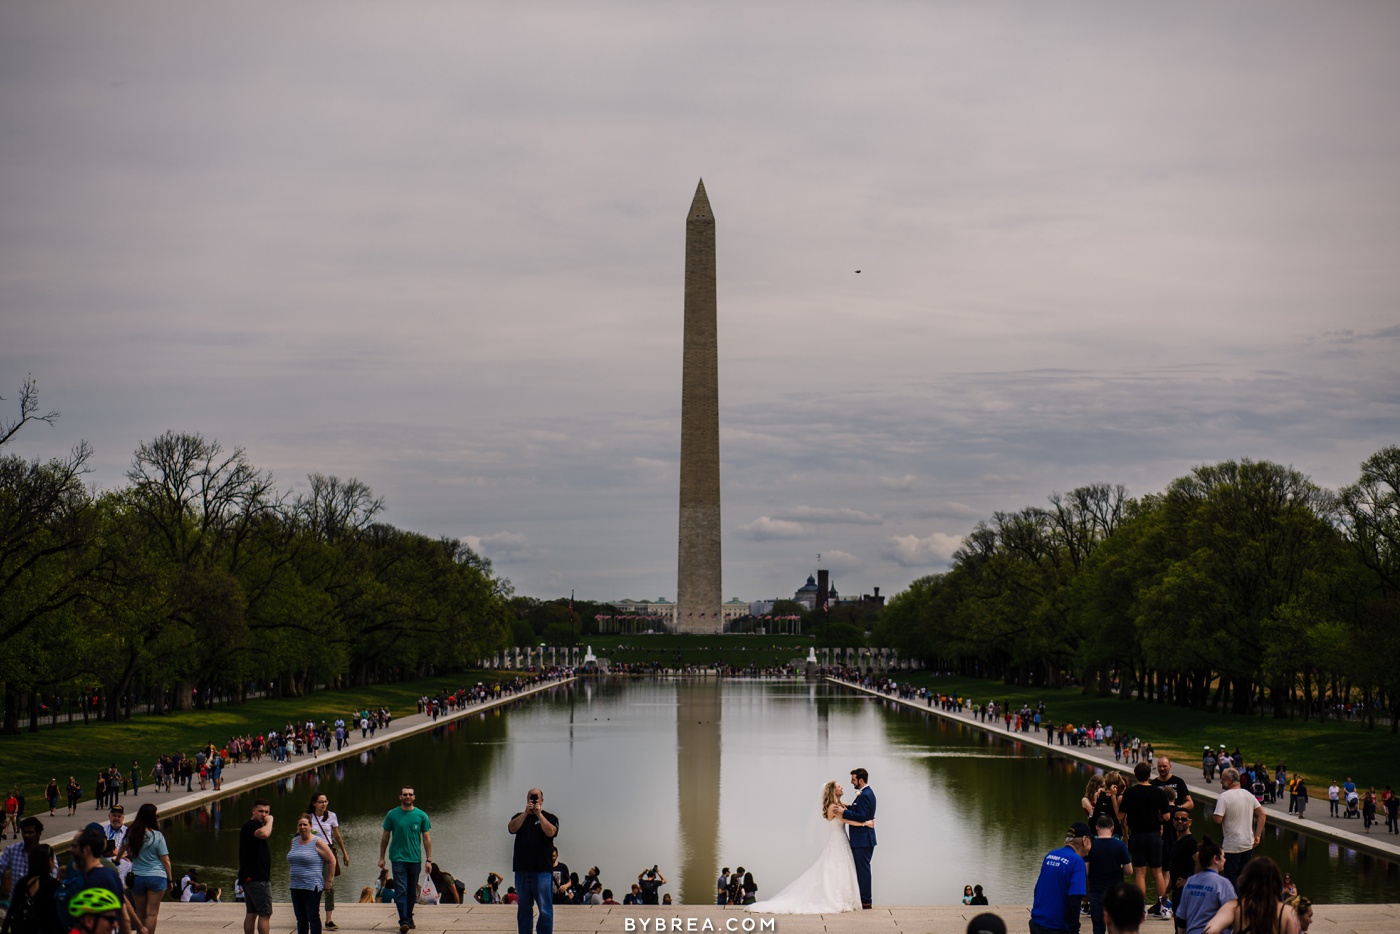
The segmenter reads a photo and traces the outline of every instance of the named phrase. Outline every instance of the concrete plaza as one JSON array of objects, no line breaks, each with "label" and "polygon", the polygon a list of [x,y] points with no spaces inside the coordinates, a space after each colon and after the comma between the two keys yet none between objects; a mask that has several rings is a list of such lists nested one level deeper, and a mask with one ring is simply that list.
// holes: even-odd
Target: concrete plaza
[{"label": "concrete plaza", "polygon": [[[873,934],[965,934],[968,920],[980,911],[965,907],[878,907],[874,910],[830,915],[762,915],[712,906],[630,907],[557,906],[554,915],[554,930],[563,934],[625,934],[662,931],[756,931],[761,930],[782,934],[824,934],[828,932],[869,932]],[[515,932],[517,910],[511,906],[472,905],[420,906],[415,913],[415,934],[446,932]],[[1400,905],[1317,905],[1310,934],[1394,934],[1400,930]],[[211,905],[168,903],[162,905],[157,934],[203,934],[241,931],[245,912],[242,904]],[[334,915],[340,932],[397,932],[397,918],[393,905],[338,905]],[[1010,934],[1027,932],[1027,906],[993,906],[986,908],[1004,919]],[[296,928],[290,903],[275,904],[271,929],[274,934],[283,934]],[[1144,934],[1172,934],[1172,924],[1152,921],[1143,925]],[[1090,930],[1087,920],[1083,926],[1085,934]]]}]

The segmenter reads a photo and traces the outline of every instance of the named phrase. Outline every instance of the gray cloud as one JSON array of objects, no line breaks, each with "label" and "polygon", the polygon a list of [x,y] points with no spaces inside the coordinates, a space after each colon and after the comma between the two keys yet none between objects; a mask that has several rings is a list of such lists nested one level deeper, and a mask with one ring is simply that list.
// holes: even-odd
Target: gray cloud
[{"label": "gray cloud", "polygon": [[462,541],[474,551],[491,559],[515,562],[527,561],[539,557],[538,553],[530,547],[527,536],[520,533],[504,531],[483,536],[463,536]]},{"label": "gray cloud", "polygon": [[909,515],[915,518],[975,519],[984,518],[983,514],[973,507],[964,503],[948,501],[942,501],[909,510]]},{"label": "gray cloud", "polygon": [[808,532],[800,523],[771,518],[766,516],[762,516],[752,522],[739,527],[738,536],[754,541],[766,541],[782,539],[797,539],[806,537]]},{"label": "gray cloud", "polygon": [[913,534],[891,537],[881,556],[905,568],[925,568],[931,571],[946,568],[953,553],[961,546],[962,538],[939,532],[933,532],[923,536]]},{"label": "gray cloud", "polygon": [[849,508],[797,506],[776,511],[774,518],[801,522],[841,524],[877,525],[883,523],[883,518],[877,514],[872,514]]},{"label": "gray cloud", "polygon": [[1400,136],[1388,90],[1399,82],[1400,6],[1261,3],[1153,6],[865,4],[860,12],[785,2],[713,10],[640,5],[243,4],[237,9],[133,0],[116,7],[17,0],[0,8],[0,396],[32,372],[60,425],[18,439],[26,457],[63,453],[80,437],[95,444],[97,484],[116,486],[136,444],[168,429],[193,430],[245,448],[288,487],[313,470],[360,477],[387,499],[386,520],[435,535],[472,536],[524,594],[674,595],[683,216],[697,177],[704,175],[718,221],[722,453],[727,597],[791,593],[821,554],[852,556],[850,586],[892,592],[946,559],[946,543],[992,512],[1040,502],[1051,492],[1103,480],[1148,493],[1200,463],[1244,456],[1289,462],[1327,486],[1346,484],[1400,424],[1393,359],[1400,277]]}]

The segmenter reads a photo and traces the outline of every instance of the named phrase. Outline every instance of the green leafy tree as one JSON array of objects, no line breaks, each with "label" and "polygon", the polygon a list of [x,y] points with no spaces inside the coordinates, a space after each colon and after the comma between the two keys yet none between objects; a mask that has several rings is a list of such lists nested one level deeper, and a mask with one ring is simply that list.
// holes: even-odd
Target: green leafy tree
[{"label": "green leafy tree", "polygon": [[[48,663],[43,648],[46,640],[39,631],[68,615],[82,599],[85,583],[93,568],[87,548],[92,538],[91,498],[82,481],[92,454],[89,445],[80,441],[65,459],[29,460],[5,450],[25,426],[37,423],[53,424],[60,415],[55,411],[39,414],[37,387],[31,377],[21,386],[18,417],[0,423],[0,679],[4,685],[4,733],[18,732],[19,696],[29,694],[31,711],[37,709],[36,688],[53,677],[43,673]],[[36,718],[31,717],[31,728],[37,728]]]}]

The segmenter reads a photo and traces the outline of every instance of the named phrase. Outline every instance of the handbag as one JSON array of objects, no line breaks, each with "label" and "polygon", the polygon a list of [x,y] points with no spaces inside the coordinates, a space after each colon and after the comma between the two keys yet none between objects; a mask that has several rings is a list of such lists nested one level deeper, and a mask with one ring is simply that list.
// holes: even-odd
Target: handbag
[{"label": "handbag", "polygon": [[420,884],[419,902],[426,905],[433,905],[438,903],[438,892],[430,874],[424,874]]}]

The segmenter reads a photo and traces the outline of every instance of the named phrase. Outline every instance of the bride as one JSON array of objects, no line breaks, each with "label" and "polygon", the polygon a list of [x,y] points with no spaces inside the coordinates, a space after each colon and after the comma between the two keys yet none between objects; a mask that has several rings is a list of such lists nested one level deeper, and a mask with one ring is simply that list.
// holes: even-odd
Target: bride
[{"label": "bride", "polygon": [[746,911],[773,914],[812,914],[841,912],[860,909],[861,903],[855,868],[844,824],[873,827],[875,821],[859,822],[845,820],[843,816],[846,806],[841,800],[843,787],[836,781],[828,781],[823,788],[822,814],[826,821],[825,842],[817,860],[810,868],[771,899],[746,906]]}]

